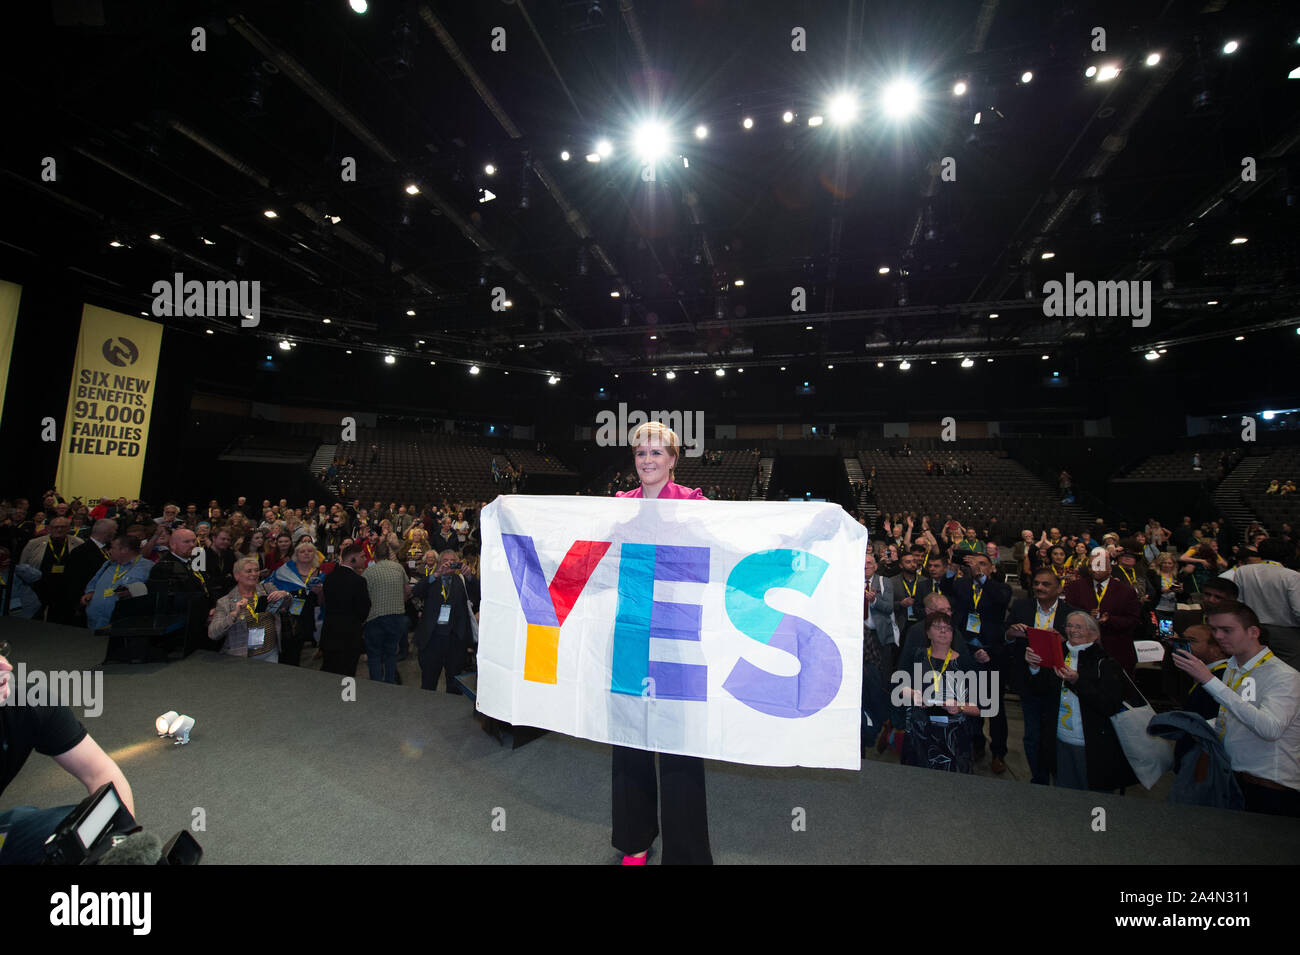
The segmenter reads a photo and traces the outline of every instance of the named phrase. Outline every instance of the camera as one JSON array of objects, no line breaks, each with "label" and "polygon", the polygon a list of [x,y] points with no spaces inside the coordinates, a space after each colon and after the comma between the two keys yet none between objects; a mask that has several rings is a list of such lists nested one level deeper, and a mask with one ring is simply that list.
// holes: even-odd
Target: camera
[{"label": "camera", "polygon": [[80,803],[59,824],[45,842],[43,864],[56,866],[120,864],[197,865],[202,858],[202,848],[188,831],[182,829],[163,847],[155,837],[143,832],[120,799],[112,782],[103,785]]}]

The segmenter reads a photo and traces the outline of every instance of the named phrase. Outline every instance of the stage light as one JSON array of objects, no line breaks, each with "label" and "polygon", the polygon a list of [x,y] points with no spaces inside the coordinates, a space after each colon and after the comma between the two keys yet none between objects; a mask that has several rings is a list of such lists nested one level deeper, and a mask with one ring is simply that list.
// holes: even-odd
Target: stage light
[{"label": "stage light", "polygon": [[599,139],[595,145],[595,152],[602,158],[608,158],[612,153],[613,147],[608,139]]},{"label": "stage light", "polygon": [[1022,84],[1027,84],[1033,81],[1033,75],[1032,71],[1026,71],[1022,73],[1020,80]]},{"label": "stage light", "polygon": [[1248,239],[1245,237],[1238,236],[1233,238],[1230,243],[1232,245],[1239,245],[1247,243]]},{"label": "stage light", "polygon": [[1235,341],[1243,341],[1245,340],[1245,336],[1243,335],[1239,335],[1234,338]]},{"label": "stage light", "polygon": [[[786,370],[786,366],[780,366],[779,370],[781,371],[785,371]],[[1300,328],[1298,328],[1296,332],[1300,333]]]},{"label": "stage light", "polygon": [[810,325],[806,325],[804,330],[812,330],[814,326]]},{"label": "stage light", "polygon": [[937,365],[937,360],[931,360],[930,363],[933,367],[933,365]]},{"label": "stage light", "polygon": [[352,350],[346,350],[345,354],[350,355],[353,353]]},{"label": "stage light", "polygon": [[961,96],[965,94],[968,88],[966,83],[963,81],[959,81],[954,85],[953,90],[954,95]]},{"label": "stage light", "polygon": [[561,160],[567,162],[571,157],[571,153],[567,150],[562,150],[560,154]]},{"label": "stage light", "polygon": [[1040,356],[1042,361],[1043,360],[1048,360],[1050,356],[1046,354],[1044,354]]},{"label": "stage light", "polygon": [[621,294],[618,290],[609,292],[611,298],[619,298]]},{"label": "stage light", "polygon": [[988,319],[996,319],[999,317],[999,313],[993,312],[988,315]]},{"label": "stage light", "polygon": [[1146,360],[1151,361],[1157,360],[1161,356],[1155,351],[1153,350],[1148,352],[1144,356]]},{"label": "stage light", "polygon": [[1165,348],[1161,348],[1159,349],[1158,350],[1158,354],[1163,355],[1167,353],[1167,349]]},{"label": "stage light", "polygon": [[165,713],[157,718],[155,722],[155,727],[158,735],[161,737],[168,735],[171,724],[178,718],[180,714],[173,710]]},{"label": "stage light", "polygon": [[811,127],[818,127],[823,124],[824,118],[820,115],[814,115],[809,117],[807,125]]},{"label": "stage light", "polygon": [[1261,413],[1262,418],[1267,421],[1273,420],[1275,416],[1275,412],[1271,410],[1266,410]]},{"label": "stage light", "polygon": [[601,156],[597,153],[592,152],[586,155],[586,160],[590,163],[599,163],[601,160]]},{"label": "stage light", "polygon": [[502,303],[504,308],[509,308],[513,307],[513,301],[507,299]]},{"label": "stage light", "polygon": [[1148,67],[1152,67],[1158,64],[1161,59],[1161,54],[1154,52],[1146,56],[1145,63]]},{"label": "stage light", "polygon": [[418,346],[422,346],[426,344],[426,340],[417,340],[417,344]]},{"label": "stage light", "polygon": [[788,124],[794,121],[794,113],[788,110],[782,113],[782,121]]},{"label": "stage light", "polygon": [[907,371],[912,367],[910,362],[904,359],[899,365],[899,371]]},{"label": "stage light", "polygon": [[717,368],[715,371],[715,376],[720,377],[725,376],[725,369],[721,368]]},{"label": "stage light", "polygon": [[738,373],[744,373],[744,369],[743,368],[739,368],[737,369]]},{"label": "stage light", "polygon": [[878,361],[880,362],[877,362],[877,367],[882,369],[885,365],[886,364],[882,361]]},{"label": "stage light", "polygon": [[323,324],[331,324],[331,319],[329,318],[324,318],[323,320]]},{"label": "stage light", "polygon": [[994,359],[990,357],[986,359],[987,363],[993,363]]},{"label": "stage light", "polygon": [[486,175],[491,176],[495,174],[496,169],[495,164],[489,163],[484,166],[484,171]]},{"label": "stage light", "polygon": [[527,345],[523,343],[519,343],[521,344],[518,344],[518,348],[522,350],[522,349],[526,349]]},{"label": "stage light", "polygon": [[919,98],[915,85],[905,80],[896,80],[885,87],[882,97],[882,104],[887,114],[896,119],[904,118],[915,111]]},{"label": "stage light", "polygon": [[480,374],[480,368],[476,365],[472,365],[469,369],[469,374],[476,375]]},{"label": "stage light", "polygon": [[745,117],[742,122],[743,129],[749,130],[753,128],[754,124],[754,120],[750,117]]},{"label": "stage light", "polygon": [[883,275],[888,275],[891,269],[887,266],[882,266],[878,268],[878,274]]},{"label": "stage light", "polygon": [[552,374],[548,379],[548,383],[551,385],[555,385],[559,383],[560,379],[556,376]]},{"label": "stage light", "polygon": [[405,314],[409,317],[413,317],[416,315],[416,311],[413,309],[408,309]]},{"label": "stage light", "polygon": [[114,248],[120,248],[124,245],[119,241],[115,239],[110,241],[110,246]]},{"label": "stage light", "polygon": [[850,93],[845,92],[835,95],[828,104],[828,114],[832,122],[837,125],[845,125],[852,122],[856,117],[858,110],[858,105],[855,97]]},{"label": "stage light", "polygon": [[206,329],[206,334],[212,335],[215,334],[213,329]]},{"label": "stage light", "polygon": [[667,152],[669,141],[669,134],[663,124],[654,121],[641,124],[634,132],[633,142],[636,154],[643,162],[652,162]]},{"label": "stage light", "polygon": [[384,356],[384,363],[390,365],[395,364],[396,360],[395,356],[390,354]]},{"label": "stage light", "polygon": [[676,377],[676,373],[670,370],[666,372],[665,376],[667,380],[674,380]]},{"label": "stage light", "polygon": [[279,343],[280,350],[285,351],[289,351],[292,347],[290,342],[286,340],[281,340]]},{"label": "stage light", "polygon": [[209,239],[201,236],[201,240],[205,245],[209,246],[213,246],[216,244],[215,241]]},{"label": "stage light", "polygon": [[278,218],[278,214],[275,210],[271,209],[264,210],[264,216],[269,219],[273,219]]},{"label": "stage light", "polygon": [[649,337],[651,341],[657,341],[658,336],[656,335],[658,334],[653,334]]},{"label": "stage light", "polygon": [[174,745],[184,745],[189,742],[191,733],[195,723],[195,719],[186,715],[180,715],[168,726],[168,735],[174,738]]},{"label": "stage light", "polygon": [[1051,259],[1055,257],[1055,253],[1050,251],[1046,251],[1041,254],[1041,260],[1047,260]]},{"label": "stage light", "polygon": [[745,280],[742,278],[738,278],[733,283],[735,287],[745,287]]},{"label": "stage light", "polygon": [[977,111],[973,119],[973,125],[978,125],[981,123],[982,113],[981,111]]},{"label": "stage light", "polygon": [[1097,82],[1106,82],[1116,77],[1120,72],[1120,67],[1113,65],[1106,65],[1100,68],[1097,74]]},{"label": "stage light", "polygon": [[702,124],[700,124],[695,127],[694,134],[697,139],[704,140],[708,135],[708,127]]},{"label": "stage light", "polygon": [[974,361],[969,358],[965,358],[960,362],[960,367],[965,368],[970,368],[974,366]]},{"label": "stage light", "polygon": [[162,239],[161,235],[157,233],[152,233],[149,235],[149,239],[157,241]]},{"label": "stage light", "polygon": [[1235,40],[1230,40],[1223,46],[1223,53],[1226,55],[1230,55],[1236,52],[1239,48],[1239,42]]},{"label": "stage light", "polygon": [[828,364],[827,366],[827,370],[833,370],[834,368],[834,364]]},{"label": "stage light", "polygon": [[1219,300],[1208,300],[1205,305],[1210,306],[1217,305],[1219,304]]},{"label": "stage light", "polygon": [[1085,76],[1088,78],[1092,78],[1095,77],[1098,71],[1096,66],[1089,66],[1085,72]]},{"label": "stage light", "polygon": [[273,361],[273,356],[269,354],[265,356],[266,361],[270,362]]},{"label": "stage light", "polygon": [[414,183],[409,183],[405,188],[406,193],[413,196],[419,194],[420,190],[418,186]]},{"label": "stage light", "polygon": [[368,4],[367,0],[349,0],[349,4],[352,10],[358,14],[365,14],[368,9]]}]

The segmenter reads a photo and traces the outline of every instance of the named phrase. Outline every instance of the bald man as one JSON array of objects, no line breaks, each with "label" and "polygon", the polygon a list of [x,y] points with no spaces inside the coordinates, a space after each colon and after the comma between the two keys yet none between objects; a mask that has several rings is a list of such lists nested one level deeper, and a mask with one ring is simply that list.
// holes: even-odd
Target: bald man
[{"label": "bald man", "polygon": [[185,639],[186,650],[212,647],[207,635],[208,613],[223,594],[213,592],[218,588],[219,575],[207,567],[206,556],[201,549],[196,549],[196,533],[187,527],[177,527],[172,532],[168,551],[163,553],[149,575],[149,587],[151,592],[163,590],[174,596],[184,595],[188,605]]}]

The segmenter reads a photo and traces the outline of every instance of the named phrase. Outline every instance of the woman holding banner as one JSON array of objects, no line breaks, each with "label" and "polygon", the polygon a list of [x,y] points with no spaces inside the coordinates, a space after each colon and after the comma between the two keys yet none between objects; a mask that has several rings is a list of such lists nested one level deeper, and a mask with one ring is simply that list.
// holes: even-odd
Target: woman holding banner
[{"label": "woman holding banner", "polygon": [[[612,845],[624,854],[623,865],[644,865],[649,848],[660,831],[658,816],[659,791],[662,787],[663,864],[713,864],[709,842],[703,759],[694,757],[659,753],[661,788],[656,784],[655,753],[614,745],[612,800],[613,828]],[[703,492],[673,483],[674,470],[680,455],[680,442],[675,432],[659,422],[647,422],[636,428],[631,437],[636,469],[642,485],[630,491],[617,493],[617,497],[704,500]]]}]

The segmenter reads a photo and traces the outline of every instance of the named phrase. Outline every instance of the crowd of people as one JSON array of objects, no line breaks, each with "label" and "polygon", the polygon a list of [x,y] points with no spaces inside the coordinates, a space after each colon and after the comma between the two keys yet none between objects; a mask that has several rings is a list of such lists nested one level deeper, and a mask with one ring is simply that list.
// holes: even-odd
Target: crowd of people
[{"label": "crowd of people", "polygon": [[[1221,519],[1194,526],[1188,516],[1172,531],[1150,519],[1141,530],[1101,525],[1067,536],[1057,528],[1021,531],[1000,576],[990,551],[1003,537],[992,519],[977,530],[948,517],[885,514],[866,556],[864,600],[863,750],[894,748],[904,763],[966,773],[990,751],[992,772],[1005,773],[1008,744],[1005,692],[1018,694],[1024,718],[1024,751],[1034,783],[1120,793],[1137,781],[1111,717],[1145,701],[1134,680],[1138,660],[1134,641],[1153,640],[1164,645],[1163,669],[1176,683],[1174,706],[1214,721],[1214,732],[1194,733],[1202,756],[1230,765],[1236,794],[1202,795],[1208,804],[1295,816],[1300,814],[1300,560],[1288,526],[1276,537],[1253,524],[1240,543]],[[1174,631],[1176,612],[1195,621]]]},{"label": "crowd of people", "polygon": [[425,689],[435,689],[444,670],[447,691],[460,692],[451,678],[471,663],[476,636],[479,595],[479,507],[444,502],[420,507],[393,502],[317,504],[313,499],[301,507],[265,500],[256,508],[243,496],[226,508],[213,499],[204,507],[166,502],[156,516],[146,502],[102,499],[92,507],[49,490],[42,498],[42,510],[30,515],[29,500],[0,501],[0,614],[101,629],[143,610],[137,602],[163,596],[182,609],[184,646],[298,666],[307,647],[326,671],[353,676],[363,653],[372,679],[399,682],[395,661],[408,657],[413,632]]}]

